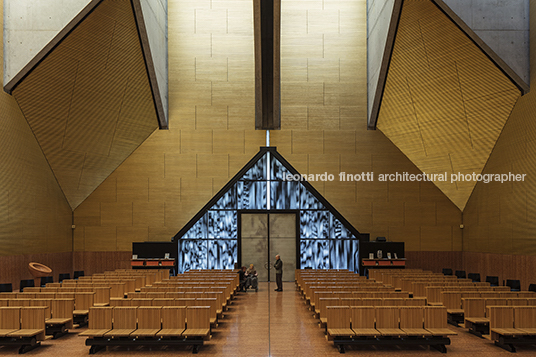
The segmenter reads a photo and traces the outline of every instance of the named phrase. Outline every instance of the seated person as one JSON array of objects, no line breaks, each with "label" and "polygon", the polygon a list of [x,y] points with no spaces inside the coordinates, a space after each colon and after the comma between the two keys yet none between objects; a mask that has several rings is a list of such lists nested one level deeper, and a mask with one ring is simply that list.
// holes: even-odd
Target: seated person
[{"label": "seated person", "polygon": [[246,282],[246,267],[244,266],[242,266],[239,271],[238,273],[239,275],[239,279],[240,283],[238,292],[239,291],[243,291],[245,290]]},{"label": "seated person", "polygon": [[246,282],[245,284],[246,292],[248,287],[250,287],[256,291],[258,291],[258,275],[255,269],[253,264],[250,264],[250,266],[247,270],[245,276],[246,274]]}]

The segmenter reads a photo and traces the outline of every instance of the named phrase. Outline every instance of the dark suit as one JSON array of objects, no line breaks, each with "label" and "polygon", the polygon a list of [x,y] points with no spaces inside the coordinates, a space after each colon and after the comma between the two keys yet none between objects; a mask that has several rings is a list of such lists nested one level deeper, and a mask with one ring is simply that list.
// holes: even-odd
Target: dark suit
[{"label": "dark suit", "polygon": [[282,291],[282,271],[283,261],[282,263],[281,259],[277,259],[274,264],[274,266],[276,274],[276,279],[277,289],[280,291]]}]

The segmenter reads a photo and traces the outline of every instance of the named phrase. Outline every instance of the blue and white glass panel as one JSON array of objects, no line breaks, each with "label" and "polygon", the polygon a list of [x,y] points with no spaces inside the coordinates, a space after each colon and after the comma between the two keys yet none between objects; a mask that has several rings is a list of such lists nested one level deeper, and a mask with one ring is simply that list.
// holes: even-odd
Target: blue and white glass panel
[{"label": "blue and white glass panel", "polygon": [[237,209],[237,203],[236,184],[235,184],[223,195],[211,209],[215,210],[220,209]]},{"label": "blue and white glass panel", "polygon": [[359,265],[359,240],[357,239],[352,239],[351,242],[352,242],[350,258],[349,263],[349,268],[347,269],[354,271],[354,272],[359,273],[360,266]]},{"label": "blue and white glass panel", "polygon": [[305,239],[324,239],[329,238],[329,225],[330,221],[329,216],[330,215],[329,211],[300,211],[300,238]]},{"label": "blue and white glass panel", "polygon": [[200,239],[207,238],[207,216],[205,213],[186,233],[183,237],[185,238],[189,238]]},{"label": "blue and white glass panel", "polygon": [[267,192],[267,185],[266,181],[239,181],[237,185],[238,205],[238,209],[251,210],[262,209],[266,209],[267,202],[266,198]]},{"label": "blue and white glass panel", "polygon": [[234,263],[238,261],[237,256],[237,240],[230,240],[212,240],[208,241],[208,269],[234,269]]},{"label": "blue and white glass panel", "polygon": [[225,210],[217,211],[210,210],[208,213],[208,238],[212,239],[225,238],[237,238],[237,211],[229,211]]},{"label": "blue and white glass panel", "polygon": [[356,238],[349,229],[342,224],[334,215],[330,213],[331,219],[331,228],[330,237],[333,238],[341,239],[350,238]]},{"label": "blue and white glass panel", "polygon": [[291,173],[282,165],[280,161],[275,158],[275,157],[271,156],[271,180],[286,180],[286,175]]},{"label": "blue and white glass panel", "polygon": [[300,240],[300,264],[302,269],[306,268],[319,269],[329,269],[329,240]]},{"label": "blue and white glass panel", "polygon": [[330,240],[330,261],[332,269],[348,269],[349,267],[351,252],[351,240]]},{"label": "blue and white glass panel", "polygon": [[207,240],[199,239],[195,240],[179,240],[179,246],[178,267],[179,273],[183,273],[186,271],[193,269],[207,269]]},{"label": "blue and white glass panel", "polygon": [[[232,269],[237,259],[238,215],[237,210],[267,210],[267,199],[270,199],[270,210],[299,210],[300,230],[299,244],[301,268],[325,269],[332,268],[359,271],[359,261],[358,257],[359,243],[357,238],[299,181],[287,181],[287,175],[291,173],[274,156],[270,154],[270,173],[268,178],[267,156],[266,154],[251,167],[237,183],[231,186],[179,241],[179,254],[178,267],[180,273],[192,269]],[[269,197],[267,188],[270,184]]]},{"label": "blue and white glass panel", "polygon": [[286,182],[282,181],[271,181],[271,209],[299,209],[300,188],[303,186],[298,182],[294,182],[290,181]]},{"label": "blue and white glass panel", "polygon": [[312,194],[304,187],[303,186],[301,192],[300,207],[302,209],[325,209],[324,207],[316,197]]},{"label": "blue and white glass panel", "polygon": [[267,165],[266,163],[267,157],[266,153],[256,164],[247,171],[241,179],[244,180],[266,180],[267,178]]}]

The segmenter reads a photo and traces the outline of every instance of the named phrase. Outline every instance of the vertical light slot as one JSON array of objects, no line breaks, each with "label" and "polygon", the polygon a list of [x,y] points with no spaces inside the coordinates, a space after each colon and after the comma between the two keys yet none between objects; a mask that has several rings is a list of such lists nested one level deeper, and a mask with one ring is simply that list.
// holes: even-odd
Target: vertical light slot
[{"label": "vertical light slot", "polygon": [[[270,152],[267,152],[267,163],[266,161],[267,169],[267,210],[270,210],[271,208],[271,193],[270,180],[271,176],[270,167],[271,167],[270,162]],[[269,134],[267,134],[267,141],[269,141]],[[269,145],[268,142],[267,145]]]}]

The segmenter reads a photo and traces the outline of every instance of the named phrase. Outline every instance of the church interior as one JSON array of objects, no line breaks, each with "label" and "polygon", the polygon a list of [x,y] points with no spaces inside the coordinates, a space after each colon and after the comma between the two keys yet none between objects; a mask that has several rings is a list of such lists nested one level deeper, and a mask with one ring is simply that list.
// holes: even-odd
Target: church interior
[{"label": "church interior", "polygon": [[[3,90],[0,98],[0,289],[7,294],[51,288],[111,275],[148,274],[137,294],[154,292],[149,285],[204,276],[199,281],[232,286],[219,318],[211,328],[212,338],[195,339],[201,346],[158,348],[119,346],[104,349],[98,353],[122,356],[204,353],[214,355],[337,355],[345,350],[320,325],[310,279],[337,274],[357,285],[376,280],[407,299],[427,296],[426,307],[446,304],[438,295],[415,294],[418,285],[405,285],[388,274],[428,274],[429,280],[460,284],[472,276],[498,294],[515,288],[527,307],[536,288],[536,207],[529,198],[536,196],[536,99],[529,89],[536,65],[536,4],[527,0],[105,0],[0,0],[3,26],[2,57]],[[453,335],[423,338],[440,344],[452,354],[500,355],[510,353],[494,345],[494,331],[469,333],[475,325],[448,325]],[[57,339],[44,338],[32,354],[55,355],[64,350],[75,356],[89,353],[77,328],[68,325],[69,334]],[[438,352],[425,346],[355,345],[346,345],[347,354],[430,355]],[[254,266],[258,275],[258,291],[239,292],[243,284],[236,268]],[[277,254],[283,262],[283,292],[275,291],[278,272],[273,266]],[[533,355],[535,342],[525,333],[517,353]],[[17,350],[0,332],[0,356]],[[94,305],[96,312],[118,297],[113,295]]]}]

